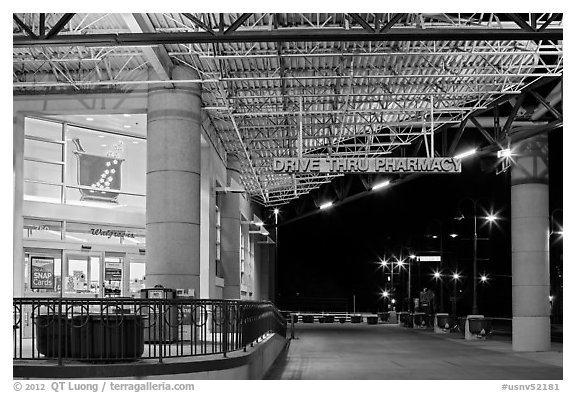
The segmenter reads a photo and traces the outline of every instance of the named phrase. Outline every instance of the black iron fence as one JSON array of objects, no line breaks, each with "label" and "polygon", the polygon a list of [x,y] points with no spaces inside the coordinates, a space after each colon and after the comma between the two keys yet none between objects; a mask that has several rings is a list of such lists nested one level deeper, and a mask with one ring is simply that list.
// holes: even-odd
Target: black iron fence
[{"label": "black iron fence", "polygon": [[94,362],[106,362],[144,358],[161,359],[165,358],[216,354],[223,354],[242,349],[269,334],[274,333],[286,337],[286,321],[273,303],[233,300],[149,299],[115,298],[101,299],[56,298],[13,298],[13,358],[25,360],[57,358],[59,364],[63,364],[63,360],[70,359]]}]

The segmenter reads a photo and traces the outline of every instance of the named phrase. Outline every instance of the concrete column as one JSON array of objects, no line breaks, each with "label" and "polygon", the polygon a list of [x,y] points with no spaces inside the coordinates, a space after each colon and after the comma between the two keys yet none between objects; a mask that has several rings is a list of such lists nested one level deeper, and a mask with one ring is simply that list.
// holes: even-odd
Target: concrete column
[{"label": "concrete column", "polygon": [[[146,284],[149,288],[159,283],[168,288],[194,288],[197,297],[200,289],[200,183],[201,161],[201,86],[195,83],[179,83],[169,88],[159,85],[151,85],[148,90],[147,149],[147,201],[146,212],[147,248]],[[173,67],[172,80],[196,79],[194,72],[185,67]]]},{"label": "concrete column", "polygon": [[23,240],[23,229],[24,225],[23,220],[23,183],[24,136],[25,135],[24,122],[24,117],[18,114],[14,114],[13,121],[13,180],[14,184],[13,197],[14,204],[13,209],[13,297],[20,297],[24,295],[24,263]]},{"label": "concrete column", "polygon": [[[221,256],[224,280],[225,284],[223,294],[225,299],[240,299],[241,290],[240,259],[240,235],[241,222],[240,203],[241,193],[227,193],[222,195],[221,218]],[[232,178],[240,184],[240,163],[238,158],[234,155],[228,155],[227,170],[228,184]]]},{"label": "concrete column", "polygon": [[513,322],[513,351],[545,351],[550,349],[549,256],[549,202],[548,179],[548,150],[547,135],[540,135],[522,142],[513,149],[515,162],[511,175],[511,220],[512,242],[512,300]]}]

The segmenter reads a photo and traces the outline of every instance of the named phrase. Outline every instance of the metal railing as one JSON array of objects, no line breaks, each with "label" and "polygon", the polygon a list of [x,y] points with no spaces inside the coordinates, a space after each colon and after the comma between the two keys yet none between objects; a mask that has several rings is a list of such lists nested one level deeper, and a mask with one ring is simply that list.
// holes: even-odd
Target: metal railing
[{"label": "metal railing", "polygon": [[286,337],[286,321],[272,302],[261,302],[233,300],[158,299],[107,298],[103,299],[54,298],[13,298],[13,360],[37,360],[56,359],[60,365],[66,360],[81,360],[93,362],[107,362],[140,359],[158,359],[161,363],[164,358],[218,354],[222,354],[243,349],[269,334],[274,333]]}]

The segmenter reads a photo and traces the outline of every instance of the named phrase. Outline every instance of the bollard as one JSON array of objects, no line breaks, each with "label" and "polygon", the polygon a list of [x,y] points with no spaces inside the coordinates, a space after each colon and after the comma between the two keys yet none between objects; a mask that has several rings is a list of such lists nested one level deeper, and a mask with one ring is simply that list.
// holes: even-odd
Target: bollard
[{"label": "bollard", "polygon": [[294,318],[291,318],[291,339],[294,339],[295,338],[294,329],[295,328],[294,323]]},{"label": "bollard", "polygon": [[465,339],[468,340],[474,340],[478,339],[478,337],[470,331],[470,322],[469,320],[473,318],[484,318],[484,315],[467,315],[466,319],[465,328]]},{"label": "bollard", "polygon": [[439,325],[438,321],[439,319],[444,320],[444,321],[448,319],[449,315],[448,313],[437,313],[434,318],[434,333],[448,333],[450,330],[451,326],[447,322],[442,326]]}]

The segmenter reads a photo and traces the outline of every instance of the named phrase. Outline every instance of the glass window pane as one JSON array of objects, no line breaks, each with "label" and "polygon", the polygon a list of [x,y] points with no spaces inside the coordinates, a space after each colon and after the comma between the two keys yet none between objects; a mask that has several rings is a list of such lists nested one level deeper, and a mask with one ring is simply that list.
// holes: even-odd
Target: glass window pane
[{"label": "glass window pane", "polygon": [[24,218],[23,239],[34,239],[57,240],[61,240],[62,223],[58,221],[52,221]]},{"label": "glass window pane", "polygon": [[62,140],[62,124],[54,122],[47,121],[30,118],[25,118],[25,134],[28,135],[36,136],[54,140]]},{"label": "glass window pane", "polygon": [[131,228],[112,226],[107,226],[96,224],[89,224],[68,222],[65,236],[67,241],[78,242],[93,244],[119,244],[140,246],[144,246],[145,238],[145,229],[141,228]]},{"label": "glass window pane", "polygon": [[26,182],[25,180],[23,190],[24,188],[24,200],[33,201],[47,202],[54,203],[61,203],[61,186],[55,186],[36,183]]},{"label": "glass window pane", "polygon": [[40,141],[25,139],[24,144],[24,156],[43,160],[56,161],[62,161],[62,145]]},{"label": "glass window pane", "polygon": [[66,179],[68,184],[88,186],[102,184],[103,188],[107,187],[127,192],[144,195],[146,191],[146,141],[140,139],[70,126],[68,130],[67,156],[69,157],[67,170],[68,174]]},{"label": "glass window pane", "polygon": [[130,283],[129,288],[130,292],[130,296],[135,297],[139,297],[141,289],[145,288],[145,266],[146,266],[144,261],[130,261]]},{"label": "glass window pane", "polygon": [[[61,279],[61,262],[62,262],[60,254],[56,253],[48,255],[45,250],[43,253],[25,252],[24,267],[24,288],[25,292],[29,292],[29,291],[41,293],[60,293],[62,280]],[[54,287],[51,289],[31,289],[31,270],[32,268],[30,264],[31,257],[54,258],[53,272],[54,276]]]},{"label": "glass window pane", "polygon": [[62,183],[62,166],[58,165],[50,164],[24,160],[24,178],[26,179],[43,181],[57,183]]},{"label": "glass window pane", "polygon": [[[144,213],[146,206],[146,197],[140,196],[126,195],[112,192],[73,188],[68,186],[67,191],[67,204],[115,209],[120,209],[124,212]],[[97,198],[102,195],[102,199]]]}]

